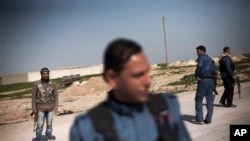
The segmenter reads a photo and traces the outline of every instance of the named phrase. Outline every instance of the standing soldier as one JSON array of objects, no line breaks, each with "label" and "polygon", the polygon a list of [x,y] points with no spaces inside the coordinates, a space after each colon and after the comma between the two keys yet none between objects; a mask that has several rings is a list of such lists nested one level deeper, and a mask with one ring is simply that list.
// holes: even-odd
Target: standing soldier
[{"label": "standing soldier", "polygon": [[[201,45],[196,48],[197,53],[198,57],[197,62],[198,62],[197,67],[195,71],[195,77],[197,78],[198,82],[196,94],[195,99],[196,122],[196,123],[201,124],[203,124],[203,122],[206,124],[210,124],[212,120],[213,108],[214,97],[213,96],[213,91],[215,90],[213,77],[214,77],[216,73],[216,69],[215,64],[211,57],[209,57],[206,53],[206,49],[205,47]],[[206,98],[207,106],[207,114],[204,121],[202,103],[204,97]]]},{"label": "standing soldier", "polygon": [[56,84],[49,79],[49,69],[47,68],[42,68],[40,72],[41,74],[41,80],[36,81],[34,84],[32,91],[32,107],[33,113],[37,115],[37,120],[36,137],[36,141],[38,141],[42,140],[42,134],[43,130],[44,120],[46,120],[46,126],[47,124],[46,130],[46,134],[47,139],[51,140],[55,140],[55,136],[52,135],[52,126],[53,112],[54,109],[56,115],[58,111],[58,96]]},{"label": "standing soldier", "polygon": [[223,82],[224,88],[224,92],[220,100],[220,104],[227,107],[235,107],[237,106],[233,104],[234,86],[235,81],[234,76],[235,67],[233,62],[231,58],[231,51],[229,47],[224,47],[221,59],[219,61],[220,74]]}]

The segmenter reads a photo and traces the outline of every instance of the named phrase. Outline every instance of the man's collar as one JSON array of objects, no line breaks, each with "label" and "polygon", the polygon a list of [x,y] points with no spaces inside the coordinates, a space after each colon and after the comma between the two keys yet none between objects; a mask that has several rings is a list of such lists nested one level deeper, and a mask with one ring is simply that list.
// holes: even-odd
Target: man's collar
[{"label": "man's collar", "polygon": [[125,103],[121,102],[115,98],[113,91],[114,90],[112,90],[108,92],[109,96],[108,94],[108,104],[112,109],[121,114],[131,115],[134,112],[139,112],[143,110],[144,104],[133,104]]}]

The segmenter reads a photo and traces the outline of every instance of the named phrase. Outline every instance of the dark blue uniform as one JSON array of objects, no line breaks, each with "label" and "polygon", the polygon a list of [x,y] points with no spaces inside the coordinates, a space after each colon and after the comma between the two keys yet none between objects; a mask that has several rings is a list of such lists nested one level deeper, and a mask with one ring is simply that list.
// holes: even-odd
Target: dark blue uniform
[{"label": "dark blue uniform", "polygon": [[[213,93],[214,85],[213,80],[213,76],[216,72],[216,69],[214,61],[206,54],[202,54],[204,55],[199,55],[197,61],[198,62],[197,67],[195,71],[195,76],[200,78],[200,80],[198,82],[196,94],[195,99],[196,122],[201,122],[205,121],[207,123],[211,123],[212,119],[213,109],[213,100],[214,102]],[[204,97],[206,98],[207,110],[207,114],[204,121],[203,113],[202,102]]]},{"label": "dark blue uniform", "polygon": [[[233,76],[234,76],[235,67],[233,62],[230,56],[225,56],[221,58],[220,61],[219,66],[220,64],[220,73],[223,83],[225,89],[223,94],[220,100],[220,103],[229,107],[233,105],[233,100],[234,88],[233,83],[234,85],[234,80]],[[227,104],[225,103],[227,100]]]},{"label": "dark blue uniform", "polygon": [[[132,105],[125,104],[117,101],[110,93],[107,102],[107,104],[114,118],[115,130],[118,136],[120,141],[156,141],[159,135],[156,124],[153,117],[149,111],[148,107],[144,104]],[[70,141],[104,141],[103,135],[97,132],[94,128],[90,118],[88,114],[84,114],[76,118],[74,123],[71,128],[70,137]],[[171,116],[170,123],[171,128],[174,128],[177,133],[179,141],[189,141],[191,140],[180,115],[179,104],[175,96],[170,94],[162,95],[168,104],[168,112]]]}]

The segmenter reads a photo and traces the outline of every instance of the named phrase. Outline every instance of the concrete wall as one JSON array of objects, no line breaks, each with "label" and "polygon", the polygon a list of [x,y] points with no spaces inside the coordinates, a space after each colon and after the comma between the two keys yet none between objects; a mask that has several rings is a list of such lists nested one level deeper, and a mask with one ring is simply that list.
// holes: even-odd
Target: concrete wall
[{"label": "concrete wall", "polygon": [[28,74],[26,71],[25,73],[21,73],[17,74],[9,75],[2,76],[2,83],[3,85],[7,84],[18,83],[24,82],[28,82],[28,76],[27,78]]},{"label": "concrete wall", "polygon": [[[50,70],[50,77],[51,79],[58,78],[68,75],[71,75],[80,74],[80,76],[96,74],[98,74],[102,73],[103,69],[103,65],[96,65],[98,66],[82,67],[74,68],[70,68],[54,70]],[[2,76],[2,83],[3,85],[16,83],[27,82],[32,82],[40,79],[41,77],[40,72],[38,71],[36,72],[27,72],[18,74],[8,75]]]}]

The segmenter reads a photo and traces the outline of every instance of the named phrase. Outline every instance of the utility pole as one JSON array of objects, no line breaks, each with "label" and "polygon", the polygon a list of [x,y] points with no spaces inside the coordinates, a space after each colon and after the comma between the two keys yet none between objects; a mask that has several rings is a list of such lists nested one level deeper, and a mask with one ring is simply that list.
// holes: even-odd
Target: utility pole
[{"label": "utility pole", "polygon": [[167,49],[166,36],[165,28],[165,24],[164,15],[162,18],[163,22],[163,26],[164,38],[165,49],[166,61],[166,69],[168,65]]}]

